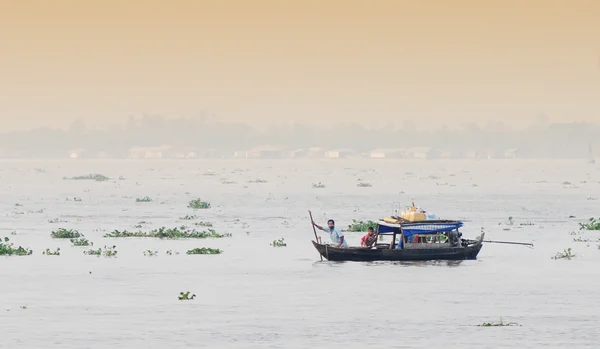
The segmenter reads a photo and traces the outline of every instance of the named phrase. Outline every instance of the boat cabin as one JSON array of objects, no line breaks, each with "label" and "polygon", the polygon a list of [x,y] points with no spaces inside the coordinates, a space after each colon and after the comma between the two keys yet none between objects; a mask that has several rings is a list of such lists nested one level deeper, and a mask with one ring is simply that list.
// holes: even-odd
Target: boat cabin
[{"label": "boat cabin", "polygon": [[462,245],[461,240],[462,233],[459,232],[459,228],[463,226],[462,222],[458,221],[432,220],[428,221],[412,222],[401,220],[395,223],[389,222],[388,219],[378,221],[375,234],[380,237],[391,236],[391,243],[385,243],[379,242],[375,244],[375,248],[380,249],[423,249],[460,247]]}]

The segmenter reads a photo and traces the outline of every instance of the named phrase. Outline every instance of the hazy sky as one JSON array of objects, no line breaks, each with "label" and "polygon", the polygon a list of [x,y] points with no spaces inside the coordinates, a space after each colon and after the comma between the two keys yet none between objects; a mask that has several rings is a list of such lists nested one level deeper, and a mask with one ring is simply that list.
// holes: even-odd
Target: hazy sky
[{"label": "hazy sky", "polygon": [[0,130],[46,126],[65,127],[78,117],[90,125],[121,123],[130,115],[155,114],[192,117],[204,111],[222,120],[245,120],[257,122],[303,120],[318,123],[345,121],[368,123],[419,119],[421,124],[456,123],[494,119],[520,125],[544,112],[552,120],[577,120],[600,121],[600,0],[508,0],[320,1],[133,0],[0,0]]}]

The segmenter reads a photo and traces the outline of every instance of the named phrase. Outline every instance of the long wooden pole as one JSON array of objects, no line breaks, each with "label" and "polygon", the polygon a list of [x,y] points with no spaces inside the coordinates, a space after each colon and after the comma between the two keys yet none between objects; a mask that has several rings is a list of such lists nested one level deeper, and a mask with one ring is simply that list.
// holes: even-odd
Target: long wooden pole
[{"label": "long wooden pole", "polygon": [[533,247],[533,244],[531,243],[526,243],[514,242],[500,241],[484,240],[481,242],[492,243],[508,244],[521,245],[529,246]]},{"label": "long wooden pole", "polygon": [[[315,242],[318,243],[319,243],[318,234],[317,236],[316,229],[314,223],[314,222],[311,211],[309,210],[308,210],[311,221],[311,224],[314,232],[315,238]],[[319,252],[321,261],[324,260],[321,258],[323,258],[321,254]]]}]

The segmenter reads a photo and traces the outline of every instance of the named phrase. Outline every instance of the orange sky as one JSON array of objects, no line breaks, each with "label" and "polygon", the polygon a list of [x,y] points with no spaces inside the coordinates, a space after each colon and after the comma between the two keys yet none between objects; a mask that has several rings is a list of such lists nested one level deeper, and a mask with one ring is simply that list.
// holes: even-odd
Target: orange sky
[{"label": "orange sky", "polygon": [[267,1],[49,0],[0,0],[0,130],[46,126],[65,127],[78,118],[93,126],[123,122],[129,115],[156,114],[193,117],[204,111],[222,120],[261,122],[302,120],[313,123],[352,122],[399,122],[416,117],[423,125],[444,123],[448,124],[495,119],[522,125],[542,113],[557,121],[577,120],[600,121],[600,0],[516,0],[313,1]]}]

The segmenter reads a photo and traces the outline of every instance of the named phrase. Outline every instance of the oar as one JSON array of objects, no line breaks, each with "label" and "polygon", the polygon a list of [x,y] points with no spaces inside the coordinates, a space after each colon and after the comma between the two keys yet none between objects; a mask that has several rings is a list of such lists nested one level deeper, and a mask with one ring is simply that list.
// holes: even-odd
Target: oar
[{"label": "oar", "polygon": [[[308,210],[311,221],[311,224],[314,232],[315,238],[315,242],[319,243],[319,240],[317,235],[316,230],[314,223],[314,222],[311,211],[309,210]],[[322,261],[323,256],[322,258],[321,252],[320,254],[319,252],[321,261]]]},{"label": "oar", "polygon": [[519,245],[531,246],[531,247],[535,246],[531,243],[527,243],[513,242],[501,241],[483,240],[483,242],[490,243],[510,244]]}]

